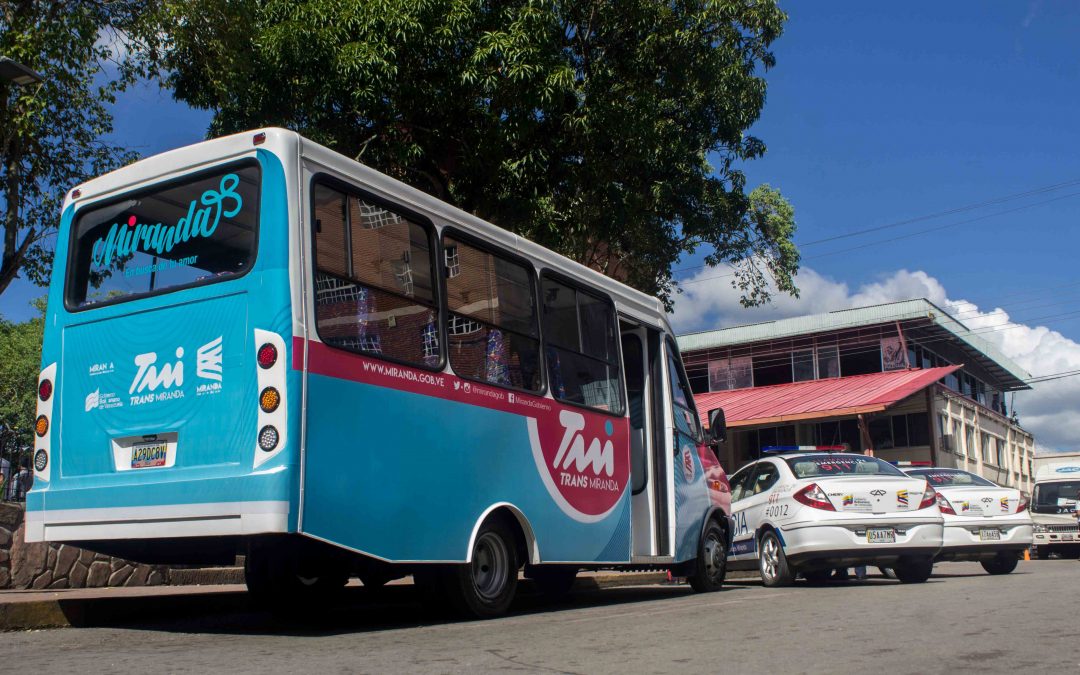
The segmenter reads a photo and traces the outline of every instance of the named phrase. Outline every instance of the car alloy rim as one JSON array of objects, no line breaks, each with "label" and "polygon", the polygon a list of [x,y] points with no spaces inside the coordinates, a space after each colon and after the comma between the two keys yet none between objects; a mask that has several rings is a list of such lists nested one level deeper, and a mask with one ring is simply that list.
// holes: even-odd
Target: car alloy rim
[{"label": "car alloy rim", "polygon": [[474,584],[479,595],[488,602],[497,598],[505,589],[509,566],[509,553],[502,539],[493,532],[487,532],[480,537],[475,546],[472,567],[472,575]]},{"label": "car alloy rim", "polygon": [[762,571],[767,578],[772,579],[775,575],[778,564],[777,545],[775,541],[772,537],[766,537],[762,549]]}]

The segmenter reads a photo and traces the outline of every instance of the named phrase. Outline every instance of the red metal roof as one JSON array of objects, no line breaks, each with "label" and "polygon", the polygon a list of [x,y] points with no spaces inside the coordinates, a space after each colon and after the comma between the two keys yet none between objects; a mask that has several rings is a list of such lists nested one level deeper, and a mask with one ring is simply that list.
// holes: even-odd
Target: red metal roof
[{"label": "red metal roof", "polygon": [[703,424],[708,424],[707,412],[718,407],[724,408],[727,426],[746,426],[866,413],[880,412],[932,384],[962,366],[952,366],[876,373],[838,378],[697,394],[695,399]]}]

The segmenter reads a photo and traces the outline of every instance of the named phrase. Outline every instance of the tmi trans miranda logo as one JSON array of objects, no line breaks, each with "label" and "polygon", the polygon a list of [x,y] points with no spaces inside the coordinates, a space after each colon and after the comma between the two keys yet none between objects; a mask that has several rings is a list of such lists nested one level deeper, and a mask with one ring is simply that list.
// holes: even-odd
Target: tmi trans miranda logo
[{"label": "tmi trans miranda logo", "polygon": [[[177,347],[175,351],[175,361],[169,360],[159,364],[157,352],[148,352],[134,356],[134,362],[138,369],[129,389],[131,397],[131,405],[141,405],[149,402],[183,398],[184,394],[182,387],[185,379],[184,358],[185,351],[183,347]],[[199,379],[209,381],[198,386],[195,394],[200,395],[217,393],[221,391],[222,369],[222,337],[219,337],[199,347],[196,353],[196,374]]]},{"label": "tmi trans miranda logo", "polygon": [[[559,470],[560,485],[617,491],[619,487],[618,481],[610,480],[614,473],[614,448],[611,438],[606,439],[602,444],[600,438],[593,438],[587,449],[582,431],[585,427],[585,418],[582,414],[566,410],[562,410],[558,418],[564,429],[564,434],[552,465],[554,469]],[[585,475],[586,468],[591,468],[593,477]],[[601,474],[607,475],[608,479],[600,478]]]}]

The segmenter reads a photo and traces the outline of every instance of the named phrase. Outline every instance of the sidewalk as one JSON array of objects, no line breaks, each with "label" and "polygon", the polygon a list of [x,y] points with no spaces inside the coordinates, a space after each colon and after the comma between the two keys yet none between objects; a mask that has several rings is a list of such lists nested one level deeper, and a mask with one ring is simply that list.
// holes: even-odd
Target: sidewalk
[{"label": "sidewalk", "polygon": [[[248,597],[244,584],[204,585],[67,589],[48,591],[13,590],[0,592],[0,631],[21,630],[87,625],[98,625],[136,619],[164,608],[170,613],[204,613],[242,611],[248,608]],[[621,573],[620,572],[580,572],[575,589],[586,592],[608,588],[655,585],[668,582],[665,572]],[[734,572],[729,574],[729,580],[756,578],[756,573]],[[412,584],[410,577],[389,582],[388,586],[408,586]],[[349,586],[359,588],[359,583],[354,580]]]}]

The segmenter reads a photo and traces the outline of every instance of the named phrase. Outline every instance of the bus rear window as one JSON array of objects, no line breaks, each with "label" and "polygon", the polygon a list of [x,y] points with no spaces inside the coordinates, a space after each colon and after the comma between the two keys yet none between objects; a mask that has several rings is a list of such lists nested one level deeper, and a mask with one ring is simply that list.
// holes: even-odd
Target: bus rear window
[{"label": "bus rear window", "polygon": [[243,165],[207,173],[128,196],[103,205],[80,211],[76,219],[69,265],[67,304],[70,309],[79,309],[99,303],[142,296],[242,275],[254,261],[258,219],[259,169],[254,165]]}]

